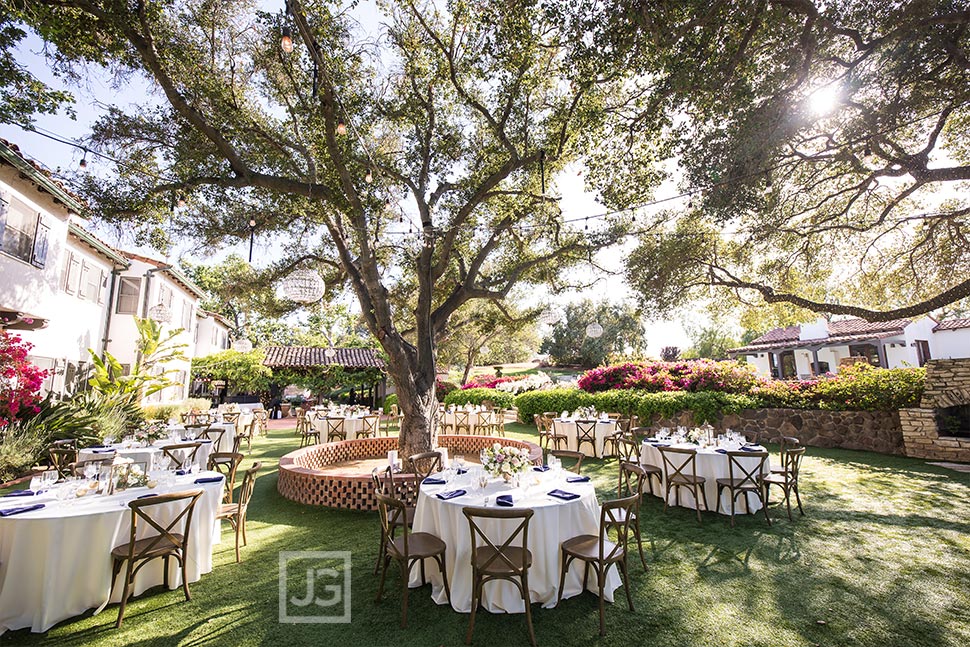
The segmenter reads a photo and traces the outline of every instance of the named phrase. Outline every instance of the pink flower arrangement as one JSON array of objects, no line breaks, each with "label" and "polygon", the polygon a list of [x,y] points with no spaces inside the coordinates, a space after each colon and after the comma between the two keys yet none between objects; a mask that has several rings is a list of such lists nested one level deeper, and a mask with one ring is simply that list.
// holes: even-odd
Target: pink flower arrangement
[{"label": "pink flower arrangement", "polygon": [[0,428],[4,428],[17,420],[27,418],[40,412],[39,404],[41,400],[39,392],[44,380],[47,376],[47,371],[40,369],[26,360],[32,345],[16,335],[0,329]]}]

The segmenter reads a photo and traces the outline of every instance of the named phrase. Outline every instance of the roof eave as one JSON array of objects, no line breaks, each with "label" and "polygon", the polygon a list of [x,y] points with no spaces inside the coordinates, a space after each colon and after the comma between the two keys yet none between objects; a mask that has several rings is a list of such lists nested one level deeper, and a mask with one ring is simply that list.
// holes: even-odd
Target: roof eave
[{"label": "roof eave", "polygon": [[55,182],[26,161],[20,154],[0,140],[0,156],[30,179],[35,182],[56,199],[65,205],[68,210],[81,214],[87,213],[89,210],[87,206],[68,193]]}]

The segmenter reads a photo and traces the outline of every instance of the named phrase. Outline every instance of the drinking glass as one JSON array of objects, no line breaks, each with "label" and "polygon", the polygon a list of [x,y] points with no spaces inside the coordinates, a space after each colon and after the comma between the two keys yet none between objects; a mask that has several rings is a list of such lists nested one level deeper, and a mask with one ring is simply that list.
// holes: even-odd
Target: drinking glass
[{"label": "drinking glass", "polygon": [[54,470],[48,470],[42,473],[42,481],[45,490],[49,490],[56,483],[58,479],[58,473]]},{"label": "drinking glass", "polygon": [[30,479],[29,489],[36,495],[36,494],[43,489],[44,485],[42,477],[35,476]]},{"label": "drinking glass", "polygon": [[456,464],[458,469],[464,469],[465,465],[465,459],[464,455],[460,454],[455,454],[454,460]]},{"label": "drinking glass", "polygon": [[488,486],[489,480],[489,476],[487,472],[483,469],[481,469],[478,476],[478,480],[480,488],[484,489]]},{"label": "drinking glass", "polygon": [[85,465],[83,472],[85,477],[90,480],[98,473],[98,466],[93,463],[89,463]]}]

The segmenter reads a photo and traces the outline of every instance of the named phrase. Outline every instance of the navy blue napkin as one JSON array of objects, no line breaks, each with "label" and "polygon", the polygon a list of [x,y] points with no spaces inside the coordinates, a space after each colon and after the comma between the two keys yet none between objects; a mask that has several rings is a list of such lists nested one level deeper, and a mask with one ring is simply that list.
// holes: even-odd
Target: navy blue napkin
[{"label": "navy blue napkin", "polygon": [[423,484],[432,485],[445,485],[446,481],[442,478],[437,477],[433,476],[429,476],[423,480]]},{"label": "navy blue napkin", "polygon": [[655,447],[669,447],[671,443],[661,442],[655,442],[650,444]]},{"label": "navy blue napkin", "polygon": [[108,448],[108,446],[106,445],[93,445],[86,448],[89,449],[99,449]]},{"label": "navy blue napkin", "polygon": [[447,500],[459,497],[465,495],[467,491],[459,489],[454,491],[444,492],[436,494],[437,497],[442,500]]},{"label": "navy blue napkin", "polygon": [[183,476],[191,473],[191,469],[179,469],[177,470],[176,471],[176,475],[181,476]]},{"label": "navy blue napkin", "polygon": [[197,478],[194,482],[195,484],[199,484],[214,483],[219,482],[223,480],[223,476],[215,476],[211,477],[203,477]]},{"label": "navy blue napkin", "polygon": [[210,443],[214,442],[210,439],[201,439],[196,441],[196,442],[205,443]]},{"label": "navy blue napkin", "polygon": [[549,492],[548,495],[557,498],[567,501],[571,501],[580,498],[580,495],[576,494],[564,490],[558,489]]},{"label": "navy blue napkin", "polygon": [[743,446],[742,448],[741,446],[741,451],[752,452],[754,452],[763,451],[761,447],[755,446]]},{"label": "navy blue napkin", "polygon": [[455,470],[457,475],[461,475],[466,474],[468,470],[459,468]]},{"label": "navy blue napkin", "polygon": [[141,495],[136,498],[139,499],[143,499],[153,497],[157,495],[154,493],[149,493],[147,494]]},{"label": "navy blue napkin", "polygon": [[116,450],[112,448],[106,448],[102,449],[91,449],[92,453],[101,454],[111,453],[115,453]]},{"label": "navy blue napkin", "polygon": [[496,499],[496,504],[500,506],[507,507],[514,507],[513,499],[511,494],[506,494],[504,495],[499,495]]},{"label": "navy blue napkin", "polygon": [[548,465],[544,465],[542,466],[537,466],[533,467],[533,470],[539,472],[545,472],[550,470],[551,469]]},{"label": "navy blue napkin", "polygon": [[25,506],[5,509],[0,510],[0,517],[6,517],[18,514],[41,509],[46,505],[42,503]]},{"label": "navy blue napkin", "polygon": [[3,495],[3,497],[15,497],[34,496],[34,492],[30,490],[15,490],[7,494]]},{"label": "navy blue napkin", "polygon": [[591,477],[586,476],[578,475],[576,476],[571,476],[566,478],[566,483],[576,483],[589,482]]},{"label": "navy blue napkin", "polygon": [[728,450],[722,448],[719,448],[715,449],[715,452],[722,454],[727,454],[728,452]]}]

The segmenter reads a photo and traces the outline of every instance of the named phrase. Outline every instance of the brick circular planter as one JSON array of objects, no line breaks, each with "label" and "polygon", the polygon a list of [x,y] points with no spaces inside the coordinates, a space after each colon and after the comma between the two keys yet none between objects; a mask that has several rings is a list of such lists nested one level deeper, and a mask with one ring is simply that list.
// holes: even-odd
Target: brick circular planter
[{"label": "brick circular planter", "polygon": [[[350,470],[329,469],[323,472],[323,467],[355,460],[381,458],[386,458],[387,452],[398,448],[398,437],[393,436],[350,440],[312,445],[286,454],[280,459],[278,490],[283,497],[303,504],[345,509],[376,510],[371,474]],[[487,436],[441,435],[438,439],[438,445],[449,450],[450,455],[462,453],[475,455],[482,449],[498,442],[502,445],[529,449],[529,459],[539,466],[542,462],[542,450],[538,445],[525,441]],[[394,479],[414,479],[414,474],[397,474]]]}]

